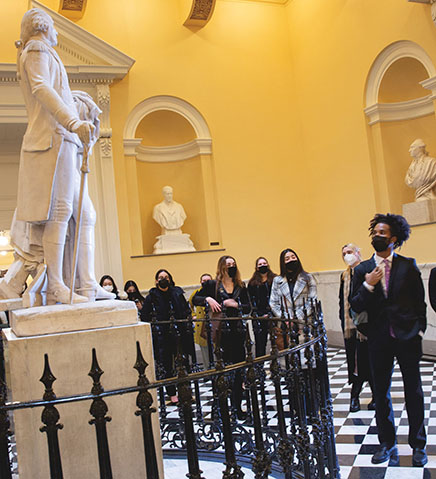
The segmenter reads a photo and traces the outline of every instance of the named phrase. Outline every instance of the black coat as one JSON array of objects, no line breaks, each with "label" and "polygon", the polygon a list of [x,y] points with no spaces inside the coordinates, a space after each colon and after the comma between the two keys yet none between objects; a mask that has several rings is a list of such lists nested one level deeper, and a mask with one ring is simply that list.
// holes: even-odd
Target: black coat
[{"label": "black coat", "polygon": [[[177,286],[169,287],[168,292],[164,292],[155,287],[150,290],[149,293],[145,299],[141,313],[141,319],[147,322],[151,322],[155,316],[157,321],[169,321],[172,312],[175,319],[187,319],[190,313],[190,308],[185,298],[183,289]],[[167,331],[169,330],[169,325],[163,325],[162,330]],[[185,326],[180,329],[185,329]]]},{"label": "black coat", "polygon": [[373,292],[369,291],[363,284],[365,280],[365,274],[371,272],[376,266],[374,258],[364,261],[355,268],[352,289],[353,293],[350,303],[353,310],[357,313],[365,311],[368,313],[368,338],[382,334],[389,335],[389,328],[391,324],[396,339],[404,340],[414,338],[420,331],[426,331],[426,305],[424,299],[424,289],[420,272],[414,259],[394,254],[390,274],[388,294],[386,299],[381,282],[377,283]]},{"label": "black coat", "polygon": [[256,312],[258,316],[263,316],[272,312],[269,304],[271,288],[271,283],[265,282],[258,285],[256,284],[249,284],[248,289],[249,295],[253,308],[256,308]]},{"label": "black coat", "polygon": [[434,311],[436,312],[436,267],[431,270],[429,280],[429,286],[428,284],[429,290],[429,296],[431,305]]},{"label": "black coat", "polygon": [[221,304],[227,299],[232,299],[239,300],[241,305],[241,311],[235,308],[225,308],[225,315],[228,317],[237,317],[239,313],[248,314],[251,310],[251,306],[247,290],[244,284],[243,287],[235,286],[233,292],[229,294],[226,292],[221,283],[218,283],[214,280],[210,280],[203,284],[202,288],[195,294],[192,300],[193,304],[197,306],[205,306],[207,297],[211,297]]}]

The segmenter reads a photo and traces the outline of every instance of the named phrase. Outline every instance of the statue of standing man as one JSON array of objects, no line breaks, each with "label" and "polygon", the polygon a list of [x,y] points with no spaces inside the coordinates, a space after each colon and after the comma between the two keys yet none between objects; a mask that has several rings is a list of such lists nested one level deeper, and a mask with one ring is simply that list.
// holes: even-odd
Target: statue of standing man
[{"label": "statue of standing man", "polygon": [[415,201],[433,200],[436,199],[436,159],[429,156],[429,154],[426,150],[426,145],[422,139],[416,139],[411,145],[409,149],[409,153],[414,158],[407,172],[405,180],[407,186],[415,189]]},{"label": "statue of standing man", "polygon": [[[63,64],[53,47],[57,45],[57,35],[52,18],[40,9],[34,8],[25,13],[22,20],[18,68],[19,77],[28,115],[28,125],[23,140],[20,161],[16,221],[38,226],[43,225],[42,240],[43,255],[47,266],[47,304],[70,303],[70,288],[64,283],[63,274],[64,251],[69,223],[77,218],[80,184],[80,172],[78,163],[79,147],[90,147],[96,140],[96,124],[82,119],[69,85],[68,78]],[[103,290],[96,281],[94,271],[94,231],[96,215],[86,187],[83,196],[83,208],[77,270],[80,284],[79,294],[73,294],[73,302],[84,302],[95,299],[111,299],[115,296]],[[92,109],[92,100],[86,93],[78,92],[80,98]]]}]

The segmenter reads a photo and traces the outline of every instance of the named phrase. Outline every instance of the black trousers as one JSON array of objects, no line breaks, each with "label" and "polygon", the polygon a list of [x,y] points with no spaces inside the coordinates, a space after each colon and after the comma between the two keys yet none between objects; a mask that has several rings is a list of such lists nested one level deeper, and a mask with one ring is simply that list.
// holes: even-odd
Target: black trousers
[{"label": "black trousers", "polygon": [[257,324],[253,324],[253,327],[255,339],[255,351],[256,357],[262,356],[266,354],[266,348],[269,326],[269,319],[256,319]]},{"label": "black trousers", "polygon": [[355,335],[348,339],[344,338],[344,342],[346,351],[348,375],[348,380],[349,384],[353,384],[357,382],[362,383],[366,381],[370,381],[370,372],[368,350],[368,341],[360,341]]},{"label": "black trousers", "polygon": [[[226,364],[232,364],[245,361],[246,356],[245,353],[245,333],[237,323],[233,321],[230,325],[230,331],[222,331],[221,338],[221,347],[223,351],[223,359]],[[241,410],[241,405],[244,394],[243,387],[242,369],[238,369],[234,374],[234,379],[231,385],[231,400],[233,407],[237,410]]]},{"label": "black trousers", "polygon": [[[155,360],[159,362],[163,369],[164,374],[164,378],[170,378],[178,375],[175,369],[175,361],[177,353],[177,338],[170,332],[165,331],[165,332],[159,334],[155,334],[153,338],[154,351],[155,355]],[[180,341],[181,349],[185,359],[185,366],[189,372],[190,365],[192,358],[193,351],[192,344],[192,336],[186,332],[182,332],[180,336]],[[177,392],[175,385],[170,385],[166,387],[167,396],[175,396]]]},{"label": "black trousers", "polygon": [[409,426],[408,443],[413,448],[424,448],[426,443],[426,435],[424,425],[424,402],[419,363],[422,356],[422,339],[419,335],[409,340],[401,340],[393,338],[386,332],[385,334],[368,339],[370,365],[374,383],[376,407],[376,421],[378,429],[378,435],[380,444],[391,446],[396,443],[395,424],[390,392],[391,381],[394,364],[394,358],[397,358],[402,375]]}]

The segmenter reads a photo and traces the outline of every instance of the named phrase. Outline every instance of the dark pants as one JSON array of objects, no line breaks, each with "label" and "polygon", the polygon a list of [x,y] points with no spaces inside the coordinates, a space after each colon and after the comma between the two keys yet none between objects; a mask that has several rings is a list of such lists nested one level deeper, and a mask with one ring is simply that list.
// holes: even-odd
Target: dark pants
[{"label": "dark pants", "polygon": [[[177,354],[177,339],[171,332],[164,332],[159,334],[155,334],[153,338],[154,351],[155,355],[155,360],[158,361],[163,369],[163,376],[161,379],[171,378],[178,375],[175,366],[175,361]],[[181,348],[185,361],[185,366],[190,373],[190,364],[193,352],[192,344],[192,336],[186,332],[182,332],[180,336],[180,342]],[[168,385],[166,389],[168,396],[175,396],[177,393],[175,385]]]},{"label": "dark pants", "polygon": [[[246,356],[245,353],[245,334],[241,326],[236,323],[238,322],[232,322],[230,325],[230,331],[222,331],[221,338],[221,347],[223,351],[223,359],[226,364],[232,364],[245,361]],[[233,407],[237,410],[241,410],[241,405],[243,397],[243,389],[242,370],[238,369],[235,373],[233,384],[231,386],[231,399]]]},{"label": "dark pants", "polygon": [[426,435],[424,425],[424,400],[419,366],[419,362],[422,356],[422,340],[419,335],[409,340],[401,340],[395,339],[386,334],[368,339],[370,364],[374,382],[376,409],[376,421],[378,429],[379,443],[392,447],[396,442],[395,426],[390,391],[395,356],[397,358],[401,371],[403,380],[406,406],[408,416],[409,428],[408,443],[413,448],[424,448],[426,443]]},{"label": "dark pants", "polygon": [[266,354],[266,347],[268,334],[269,324],[269,319],[264,320],[259,318],[254,325],[253,323],[253,327],[255,339],[255,349],[256,357],[262,356]]}]

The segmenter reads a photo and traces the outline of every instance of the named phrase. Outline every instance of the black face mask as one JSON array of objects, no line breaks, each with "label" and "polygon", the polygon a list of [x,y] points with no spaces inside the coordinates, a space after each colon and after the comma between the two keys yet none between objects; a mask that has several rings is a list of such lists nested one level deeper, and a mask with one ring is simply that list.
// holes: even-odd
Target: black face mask
[{"label": "black face mask", "polygon": [[128,300],[133,301],[137,298],[137,293],[135,292],[129,292],[127,294],[128,296]]},{"label": "black face mask", "polygon": [[227,268],[227,272],[230,277],[233,278],[236,276],[236,272],[237,270],[236,266],[231,266]]},{"label": "black face mask", "polygon": [[159,280],[158,279],[158,284],[161,289],[165,289],[169,287],[170,285],[170,283],[168,279],[164,278]]},{"label": "black face mask", "polygon": [[390,238],[385,237],[381,236],[374,236],[372,239],[371,243],[376,252],[381,252],[387,250],[389,246],[391,241]]},{"label": "black face mask", "polygon": [[264,265],[258,268],[259,273],[264,274],[268,272],[268,266]]},{"label": "black face mask", "polygon": [[285,263],[287,273],[294,274],[298,269],[299,265],[299,261],[298,260],[295,260]]}]

